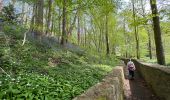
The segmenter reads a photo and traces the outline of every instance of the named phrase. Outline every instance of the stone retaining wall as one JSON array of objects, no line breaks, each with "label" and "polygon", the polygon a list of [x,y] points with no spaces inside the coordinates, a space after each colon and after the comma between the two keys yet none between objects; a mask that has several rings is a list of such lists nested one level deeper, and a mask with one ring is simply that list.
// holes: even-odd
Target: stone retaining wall
[{"label": "stone retaining wall", "polygon": [[[163,66],[156,64],[154,64],[144,63],[137,60],[133,60],[134,63],[138,72],[140,73],[147,83],[148,85],[153,91],[160,99],[161,100],[170,100],[170,67]],[[127,64],[128,59],[123,59],[126,65],[126,62]]]},{"label": "stone retaining wall", "polygon": [[118,66],[114,68],[112,72],[105,77],[102,81],[94,86],[93,86],[87,90],[87,91],[73,99],[74,100],[123,100],[123,79],[124,81],[123,67],[119,66]]}]

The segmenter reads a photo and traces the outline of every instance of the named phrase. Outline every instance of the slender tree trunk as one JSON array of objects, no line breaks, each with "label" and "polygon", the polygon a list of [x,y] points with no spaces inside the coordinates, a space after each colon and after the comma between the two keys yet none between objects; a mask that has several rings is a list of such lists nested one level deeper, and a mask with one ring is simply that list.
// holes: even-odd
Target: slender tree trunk
[{"label": "slender tree trunk", "polygon": [[27,6],[25,17],[25,21],[24,24],[27,25],[28,23],[29,16],[31,11],[31,8]]},{"label": "slender tree trunk", "polygon": [[68,31],[68,36],[71,37],[72,35],[72,31],[76,22],[78,12],[78,10],[75,14],[73,21],[70,26],[70,27]]},{"label": "slender tree trunk", "polygon": [[63,0],[63,13],[62,26],[62,34],[61,45],[63,45],[64,46],[66,42],[66,4],[67,0]]},{"label": "slender tree trunk", "polygon": [[134,25],[135,23],[134,28],[135,33],[136,47],[136,53],[137,59],[140,59],[139,50],[139,40],[138,31],[136,23],[136,16],[135,12],[136,14],[135,10],[135,6],[134,2],[135,4],[134,0],[132,0],[133,11],[133,15]]},{"label": "slender tree trunk", "polygon": [[31,21],[30,28],[30,32],[33,32],[35,27],[35,23],[36,13],[36,8],[37,10],[36,4],[34,4],[32,10],[33,8]]},{"label": "slender tree trunk", "polygon": [[84,44],[86,48],[87,42],[87,38],[86,25],[86,21],[84,17]]},{"label": "slender tree trunk", "polygon": [[137,55],[137,59],[140,59],[140,55],[139,44],[139,34],[138,33],[139,29],[137,24],[136,29],[136,43]]},{"label": "slender tree trunk", "polygon": [[[148,39],[148,46],[149,56],[151,60],[152,58],[152,49],[151,40],[151,36],[148,26],[146,26],[147,22],[144,26],[145,30],[147,31]],[[144,6],[143,0],[141,0],[141,4],[143,15],[144,18],[146,18],[146,16]]]},{"label": "slender tree trunk", "polygon": [[[52,15],[51,20],[51,35],[56,35],[55,26],[56,25],[55,22],[55,13],[54,15],[55,9],[54,4],[51,4],[51,11],[52,9],[51,13],[51,17]],[[52,2],[53,2],[53,1],[52,0]],[[60,16],[60,15],[59,14],[59,16]]]},{"label": "slender tree trunk", "polygon": [[84,40],[85,48],[87,45],[87,30],[85,26],[84,27]]},{"label": "slender tree trunk", "polygon": [[[125,45],[127,47],[126,45],[128,44],[127,41],[126,28],[125,17],[124,19],[123,27],[124,29],[124,35],[125,39],[124,37],[125,41],[124,39]],[[127,48],[129,49],[125,49],[125,57],[127,58],[128,53],[127,55],[128,52],[126,51],[131,48]]]},{"label": "slender tree trunk", "polygon": [[78,45],[80,45],[80,12],[78,15],[77,24],[77,28],[78,26],[77,31],[77,37]]},{"label": "slender tree trunk", "polygon": [[[50,35],[53,35],[51,36],[55,35],[54,28],[55,30],[54,25],[55,27],[54,20],[54,15],[52,15],[52,19],[51,26],[51,31],[49,30],[51,33]],[[50,27],[49,26],[49,28],[50,28]]]},{"label": "slender tree trunk", "polygon": [[[50,31],[52,36],[55,35],[55,29],[54,31],[55,27],[54,29],[55,25],[55,16],[53,15],[56,15],[52,12],[54,12],[54,7],[52,7],[51,10],[52,10],[51,13],[51,30]],[[53,6],[53,5],[52,4],[52,6]],[[50,27],[49,26],[49,28],[50,28]]]},{"label": "slender tree trunk", "polygon": [[99,31],[100,30],[99,35],[99,39],[98,46],[99,44],[98,51],[99,52],[100,52],[102,47],[101,43],[102,41],[102,27],[100,27]]},{"label": "slender tree trunk", "polygon": [[147,32],[148,38],[148,48],[149,54],[149,58],[152,59],[152,50],[151,39],[151,35],[148,27],[145,25],[145,28]]},{"label": "slender tree trunk", "polygon": [[22,16],[21,20],[22,22],[20,23],[24,24],[25,11],[25,2],[22,2]]},{"label": "slender tree trunk", "polygon": [[58,33],[59,31],[58,41],[60,41],[61,33],[61,9],[59,7],[59,13],[58,26],[58,30],[59,28]]},{"label": "slender tree trunk", "polygon": [[[105,34],[101,34],[101,52],[105,53]],[[103,32],[101,33],[105,33],[105,31],[103,27],[101,31]],[[102,26],[104,26],[105,25],[103,21]]]},{"label": "slender tree trunk", "polygon": [[51,17],[52,4],[52,0],[48,0],[48,13],[47,24],[46,35],[49,34],[50,34],[50,29]]},{"label": "slender tree trunk", "polygon": [[93,34],[92,33],[93,37],[92,40],[93,38],[93,42],[96,48],[96,53],[98,51],[97,38],[96,40],[97,36],[96,31],[92,23],[90,24],[92,24],[92,28]]},{"label": "slender tree trunk", "polygon": [[165,60],[164,51],[162,43],[162,39],[161,34],[160,24],[158,12],[157,7],[156,0],[150,0],[150,2],[153,18],[154,34],[155,41],[156,49],[157,60],[158,64],[163,65],[165,65]]},{"label": "slender tree trunk", "polygon": [[106,43],[106,53],[108,56],[110,51],[109,50],[109,45],[108,32],[108,16],[106,14],[106,31],[105,35]]},{"label": "slender tree trunk", "polygon": [[152,59],[152,50],[151,41],[151,37],[148,29],[148,42],[149,54],[150,59]]}]

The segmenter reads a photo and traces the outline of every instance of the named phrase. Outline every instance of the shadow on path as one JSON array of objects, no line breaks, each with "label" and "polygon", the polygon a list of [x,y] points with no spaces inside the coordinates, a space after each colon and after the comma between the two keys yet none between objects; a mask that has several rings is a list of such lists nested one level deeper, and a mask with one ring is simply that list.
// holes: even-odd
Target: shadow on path
[{"label": "shadow on path", "polygon": [[125,84],[124,87],[124,100],[159,100],[148,88],[145,81],[144,80],[138,73],[139,72],[135,72],[135,79],[133,80],[129,80],[128,77],[128,71],[126,67],[124,67],[125,78],[124,83]]}]

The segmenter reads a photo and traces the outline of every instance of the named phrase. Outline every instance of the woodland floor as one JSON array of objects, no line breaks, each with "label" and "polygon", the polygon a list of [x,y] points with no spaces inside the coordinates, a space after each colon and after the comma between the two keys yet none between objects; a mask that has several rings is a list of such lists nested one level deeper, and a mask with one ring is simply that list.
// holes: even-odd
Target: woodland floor
[{"label": "woodland floor", "polygon": [[128,77],[128,70],[124,67],[125,78],[124,83],[124,100],[159,100],[151,91],[147,86],[145,81],[144,80],[138,73],[139,72],[135,72],[135,79],[133,80],[129,80]]}]

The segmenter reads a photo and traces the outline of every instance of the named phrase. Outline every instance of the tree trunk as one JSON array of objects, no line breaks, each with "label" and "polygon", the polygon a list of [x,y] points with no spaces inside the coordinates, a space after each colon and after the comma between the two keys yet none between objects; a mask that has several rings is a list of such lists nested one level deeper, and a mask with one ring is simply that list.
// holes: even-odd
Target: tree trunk
[{"label": "tree trunk", "polygon": [[46,35],[49,34],[50,34],[50,29],[51,17],[52,4],[52,0],[48,0],[48,13],[47,24]]},{"label": "tree trunk", "polygon": [[98,51],[99,52],[101,52],[102,45],[101,41],[102,43],[102,30],[103,30],[101,26],[99,29],[100,33],[99,31],[99,39],[98,46],[99,44]]},{"label": "tree trunk", "polygon": [[161,34],[160,24],[158,12],[157,7],[156,0],[150,0],[150,4],[152,12],[153,18],[153,24],[154,28],[153,26],[154,34],[155,41],[156,49],[157,60],[158,64],[163,65],[165,65],[165,60],[164,51],[162,43],[162,39]]},{"label": "tree trunk", "polygon": [[31,11],[31,8],[27,6],[26,12],[27,12],[25,15],[25,20],[24,24],[27,25],[28,23],[29,16]]},{"label": "tree trunk", "polygon": [[106,31],[105,35],[106,43],[106,54],[109,55],[109,45],[108,32],[108,16],[106,14],[106,24],[105,22],[106,26]]},{"label": "tree trunk", "polygon": [[56,15],[52,13],[54,11],[54,7],[52,7],[51,11],[52,9],[51,15],[51,20],[50,18],[51,22],[51,27],[49,27],[49,30],[51,28],[51,30],[48,31],[50,31],[52,36],[55,35],[55,30],[54,32],[55,27],[54,29],[55,25],[55,16],[53,15]]},{"label": "tree trunk", "polygon": [[70,26],[70,27],[68,31],[68,36],[71,37],[72,35],[72,31],[76,22],[78,12],[78,10],[75,14],[73,21]]},{"label": "tree trunk", "polygon": [[84,17],[84,45],[86,48],[87,42],[87,33],[86,30],[87,32],[86,25],[86,21]]},{"label": "tree trunk", "polygon": [[77,23],[77,37],[78,45],[80,45],[80,13],[78,14]]},{"label": "tree trunk", "polygon": [[[145,23],[144,27],[147,32],[148,38],[148,46],[149,56],[151,60],[152,58],[152,49],[151,40],[151,36],[148,26],[147,27]],[[143,13],[143,17],[146,18],[145,10],[144,7],[143,0],[141,0],[142,11]]]},{"label": "tree trunk", "polygon": [[36,8],[37,10],[36,4],[34,4],[32,10],[33,8],[32,15],[30,26],[30,32],[33,32],[35,27],[35,23],[36,13]]},{"label": "tree trunk", "polygon": [[152,50],[151,39],[151,35],[148,27],[146,26],[145,25],[146,32],[147,30],[148,40],[148,48],[149,54],[149,58],[152,59]]},{"label": "tree trunk", "polygon": [[134,25],[135,36],[136,44],[136,55],[137,59],[140,59],[139,50],[139,39],[138,32],[138,28],[136,24],[136,20],[135,7],[134,2],[135,4],[134,0],[132,0],[133,11],[133,15]]},{"label": "tree trunk", "polygon": [[[125,39],[124,37],[125,41],[124,39],[125,47],[127,48],[128,43],[127,42],[126,27],[125,17],[124,20],[123,25],[124,31],[124,35]],[[127,51],[128,49],[125,49],[125,56],[127,59],[128,52]],[[123,50],[123,52],[124,52],[124,51]]]},{"label": "tree trunk", "polygon": [[149,30],[148,31],[148,43],[149,55],[150,59],[152,59],[152,47],[151,42],[151,38]]},{"label": "tree trunk", "polygon": [[[50,31],[49,29],[50,35],[54,36],[55,34],[54,28],[55,30],[54,26],[55,27],[54,19],[54,15],[52,15],[52,19],[50,20],[52,20],[51,25],[51,29]],[[48,28],[50,29],[50,27]],[[48,32],[47,31],[47,33],[48,33]]]},{"label": "tree trunk", "polygon": [[35,35],[37,39],[38,37],[40,39],[43,34],[43,9],[44,1],[42,0],[38,0],[37,3],[37,8],[36,13],[37,11],[35,22],[36,27],[35,31]]},{"label": "tree trunk", "polygon": [[22,17],[21,21],[23,22],[20,23],[24,24],[25,11],[25,2],[22,2]]},{"label": "tree trunk", "polygon": [[68,1],[64,0],[63,1],[63,13],[62,26],[62,34],[61,45],[63,45],[64,46],[66,42],[66,2]]},{"label": "tree trunk", "polygon": [[58,30],[59,28],[58,33],[59,31],[58,35],[59,33],[58,37],[58,41],[60,41],[61,33],[61,9],[59,7],[59,13],[58,26]]}]

